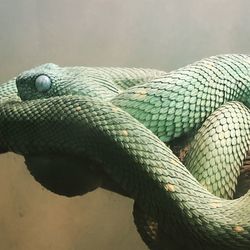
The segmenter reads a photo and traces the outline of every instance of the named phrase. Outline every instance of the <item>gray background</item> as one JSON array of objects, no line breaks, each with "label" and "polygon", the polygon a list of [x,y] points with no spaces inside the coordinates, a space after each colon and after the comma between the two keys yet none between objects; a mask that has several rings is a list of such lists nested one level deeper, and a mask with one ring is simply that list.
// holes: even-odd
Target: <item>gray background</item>
[{"label": "gray background", "polygon": [[[246,0],[191,0],[187,1],[183,0],[95,0],[89,1],[81,0],[42,0],[0,0],[0,82],[4,82],[24,70],[46,62],[52,62],[62,65],[113,66],[135,66],[171,70],[211,55],[226,53],[249,53],[250,45],[250,2]],[[89,250],[102,249],[147,249],[136,232],[131,214],[132,208],[132,201],[106,191],[98,190],[82,197],[70,198],[55,195],[44,189],[34,181],[24,166],[22,157],[11,154],[5,154],[0,157],[0,249],[12,249],[29,250],[33,249],[74,250],[85,249]]]}]

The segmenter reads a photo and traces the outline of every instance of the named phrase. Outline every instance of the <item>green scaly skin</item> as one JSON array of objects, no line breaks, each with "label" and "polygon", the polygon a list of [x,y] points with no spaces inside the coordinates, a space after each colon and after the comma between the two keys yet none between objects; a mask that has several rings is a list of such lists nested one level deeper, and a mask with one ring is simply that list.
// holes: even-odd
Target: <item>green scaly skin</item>
[{"label": "green scaly skin", "polygon": [[16,80],[16,78],[14,78],[5,83],[0,85],[0,104],[3,105],[4,103],[11,102],[16,102],[22,100],[18,97],[17,93]]},{"label": "green scaly skin", "polygon": [[250,111],[245,107],[235,102],[229,103],[226,105],[213,112],[211,116],[205,121],[192,142],[191,149],[185,159],[184,164],[198,181],[212,193],[223,198],[232,199],[234,195],[238,178],[240,174],[240,168],[246,156],[246,152],[250,149],[250,135],[249,131],[250,127]]},{"label": "green scaly skin", "polygon": [[[13,105],[4,105],[1,109],[1,128],[3,145],[9,149],[23,154],[35,152],[65,152],[77,154],[87,154],[95,159],[104,162],[110,175],[128,191],[145,213],[161,223],[162,227],[166,234],[175,244],[177,249],[197,247],[201,249],[248,249],[250,240],[249,193],[237,200],[231,201],[222,200],[212,195],[199,184],[166,146],[159,139],[166,142],[200,127],[203,121],[216,109],[224,103],[236,100],[240,101],[249,107],[249,57],[245,55],[225,55],[206,59],[176,71],[162,75],[160,79],[151,82],[147,79],[145,84],[133,87],[117,95],[121,90],[118,85],[112,85],[119,90],[115,92],[101,83],[96,89],[92,85],[81,89],[81,96],[63,96],[67,94],[77,94],[74,88],[76,82],[73,74],[68,78],[59,78],[48,92],[37,94],[34,85],[35,78],[39,75],[44,73],[40,71],[38,75],[37,69],[25,73],[18,77],[17,85],[22,99],[47,97],[47,100],[35,100]],[[249,110],[239,103],[229,103],[221,108],[222,112],[231,113],[231,109],[239,109],[231,119],[237,119],[239,111],[245,113],[244,117],[249,116]],[[247,130],[246,135],[240,135],[248,145],[239,149],[249,148],[249,119],[239,119]],[[96,96],[103,93],[102,99],[110,100],[114,104],[87,97],[91,91],[96,92]],[[178,236],[184,234],[188,237],[182,242],[178,242]],[[60,92],[59,83],[63,86],[70,81],[66,86],[66,92]],[[145,126],[154,132],[159,138],[152,134]],[[50,73],[57,73],[52,68]],[[18,128],[14,127],[18,120]],[[52,97],[58,94],[62,97]],[[117,106],[121,107],[124,111],[120,110]],[[137,118],[131,117],[128,113]]]},{"label": "green scaly skin", "polygon": [[[127,68],[107,68],[71,67],[60,67],[57,65],[49,63],[50,64],[45,64],[23,73],[18,78],[18,84],[19,94],[22,100],[29,100],[33,99],[46,98],[71,94],[72,95],[79,95],[93,97],[108,100],[113,98],[131,85],[142,84],[160,76],[166,73],[165,72],[151,69]],[[41,93],[37,92],[35,86],[32,84],[24,84],[27,82],[33,82],[40,75],[45,75],[49,76],[54,87],[45,93]]]},{"label": "green scaly skin", "polygon": [[[100,97],[111,102],[129,113],[157,135],[160,139],[166,143],[184,134],[192,134],[216,108],[229,101],[240,101],[249,106],[250,89],[249,85],[250,79],[249,71],[250,61],[248,55],[222,55],[208,58],[169,73],[155,70],[143,69],[104,68],[68,67],[62,68],[53,64],[46,64],[25,72],[18,77],[17,85],[21,99],[26,100],[45,98],[70,94],[95,97]],[[220,165],[214,164],[214,158],[197,157],[198,155],[207,154],[204,150],[210,151],[206,146],[202,153],[196,145],[196,155],[192,159],[199,159],[200,163],[187,161],[187,165],[197,179],[213,193],[223,198],[232,198],[235,190],[240,167],[247,151],[246,142],[243,146],[241,142],[231,147],[231,142],[217,138],[216,143],[224,144],[215,146],[221,150],[225,146],[224,152],[229,152],[242,150],[241,154],[234,154],[227,163],[220,151],[216,150],[212,152]],[[37,91],[33,81],[40,75],[49,76],[52,81],[52,86],[49,91],[41,93]],[[120,86],[131,86],[133,81],[135,86],[121,92]],[[222,135],[223,128],[219,127],[217,132]],[[223,167],[230,175],[224,175]],[[216,156],[219,152],[220,157]]]},{"label": "green scaly skin", "polygon": [[[102,170],[96,168],[96,163],[92,162],[88,159],[80,157],[79,159],[70,160],[69,156],[54,154],[53,155],[39,154],[32,155],[28,153],[24,155],[26,164],[31,174],[38,182],[51,191],[60,195],[73,196],[83,194],[99,186],[103,188],[120,194],[128,197],[130,195],[123,189]],[[131,68],[105,67],[66,67],[62,68],[54,64],[49,63],[38,67],[32,70],[37,75],[42,74],[46,74],[58,85],[56,92],[52,94],[62,95],[68,92],[82,94],[86,93],[90,96],[107,100],[122,90],[132,86],[141,84],[147,82],[166,73],[158,70],[147,69]],[[9,89],[17,95],[16,82],[10,82],[6,84]],[[72,163],[69,171],[65,164],[65,158]],[[68,91],[65,85],[74,78],[74,85],[71,81]],[[45,97],[42,94],[39,98]],[[7,92],[2,90],[1,93]],[[33,88],[30,93],[32,94]]]},{"label": "green scaly skin", "polygon": [[153,80],[152,82],[130,88],[116,97],[112,103],[126,111],[142,123],[161,139],[162,141],[167,142],[184,134],[190,133],[194,129],[198,128],[211,113],[223,104],[229,101],[240,101],[250,108],[250,57],[246,55],[223,55],[207,58],[175,71],[169,73],[159,79]]},{"label": "green scaly skin", "polygon": [[145,212],[166,225],[167,237],[174,238],[184,234],[187,238],[185,242],[176,242],[178,247],[190,246],[200,249],[248,249],[250,238],[250,220],[249,215],[250,209],[249,205],[250,193],[239,199],[230,201],[221,199],[213,195],[203,188],[166,145],[149,130],[127,113],[109,103],[91,99],[87,97],[67,96],[31,101],[13,105],[4,105],[0,110],[0,133],[1,142],[12,151],[23,154],[31,153],[64,153],[78,155],[86,154],[92,158],[104,162],[110,175],[127,190]]}]

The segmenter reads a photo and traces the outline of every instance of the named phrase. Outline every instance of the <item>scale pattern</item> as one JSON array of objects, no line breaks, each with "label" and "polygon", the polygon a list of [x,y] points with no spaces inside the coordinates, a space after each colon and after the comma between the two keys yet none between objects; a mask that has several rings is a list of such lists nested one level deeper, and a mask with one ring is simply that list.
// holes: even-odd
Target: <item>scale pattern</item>
[{"label": "scale pattern", "polygon": [[17,95],[16,78],[14,78],[5,83],[0,85],[0,93],[1,98],[0,99],[0,103],[1,105],[7,102],[20,101],[20,99]]},{"label": "scale pattern", "polygon": [[[193,133],[201,127],[194,143],[194,153],[203,136],[216,133],[217,128],[224,125],[223,119],[216,125],[208,125],[219,112],[225,120],[230,120],[225,114],[230,113],[234,126],[228,125],[226,129],[240,135],[231,141],[230,148],[237,153],[234,156],[237,163],[242,161],[244,150],[249,148],[249,120],[243,114],[249,117],[250,96],[249,55],[222,55],[205,59],[173,72],[167,73],[153,70],[110,68],[86,68],[82,67],[62,68],[53,64],[47,64],[21,74],[17,79],[18,94],[24,102],[7,104],[0,107],[0,134],[1,144],[9,150],[23,154],[42,152],[69,153],[77,155],[85,154],[103,164],[113,180],[121,186],[136,202],[145,215],[144,219],[151,218],[160,225],[160,229],[166,237],[167,246],[174,244],[176,249],[240,249],[248,250],[250,243],[250,192],[236,200],[226,200],[216,197],[200,184],[165,144],[182,135]],[[42,74],[49,76],[53,83],[51,89],[44,93],[38,93],[34,86],[35,78]],[[198,163],[202,162],[202,155],[210,159],[210,152],[205,147],[197,157]],[[207,173],[205,178],[210,180],[217,191],[218,182],[215,186],[212,178],[218,179]],[[186,235],[182,242],[178,240],[178,235]],[[234,145],[234,140],[243,143],[237,146]],[[228,185],[236,178],[230,176]],[[237,170],[233,170],[232,176],[237,176]],[[147,231],[147,235],[153,235],[154,231]],[[230,191],[223,194],[231,195]],[[212,118],[205,120],[212,114]],[[190,169],[194,168],[191,162]],[[219,176],[224,177],[224,172]]]},{"label": "scale pattern", "polygon": [[[154,134],[126,112],[106,102],[95,101],[86,97],[69,96],[52,98],[45,100],[37,100],[14,105],[6,105],[0,108],[0,139],[12,151],[24,154],[28,152],[52,152],[57,151],[78,154],[86,154],[105,163],[108,173],[134,198],[147,214],[166,224],[166,232],[169,237],[173,238],[177,235],[187,235],[187,241],[175,242],[180,248],[185,246],[196,247],[200,249],[248,249],[250,238],[250,209],[249,205],[250,193],[237,200],[223,200],[213,195],[203,188],[166,145],[159,140]],[[16,124],[17,119],[20,123],[17,128]],[[167,227],[168,225],[177,225],[174,227]]]},{"label": "scale pattern", "polygon": [[[22,100],[28,100],[42,98],[48,98],[54,96],[60,96],[69,94],[87,96],[109,100],[114,97],[127,87],[131,85],[141,84],[151,80],[164,74],[166,72],[151,69],[123,68],[107,68],[103,67],[101,68],[79,67],[60,67],[57,65],[48,63],[22,73],[17,80],[17,88]],[[51,79],[53,87],[45,93],[41,93],[37,92],[34,83],[36,78],[41,75],[46,75]]]},{"label": "scale pattern", "polygon": [[167,142],[193,130],[198,128],[211,113],[225,102],[237,100],[243,102],[249,107],[250,105],[250,88],[249,84],[250,80],[250,61],[249,56],[243,55],[222,55],[208,58],[167,74],[161,78],[142,85],[133,87],[115,97],[112,102],[129,113],[157,135],[162,141]]},{"label": "scale pattern", "polygon": [[228,104],[224,105],[213,113],[203,124],[196,135],[185,161],[186,166],[197,180],[212,193],[223,198],[232,199],[234,195],[238,177],[240,174],[240,168],[242,165],[250,146],[250,135],[249,131],[250,127],[250,114],[249,109],[237,102],[229,102]]}]

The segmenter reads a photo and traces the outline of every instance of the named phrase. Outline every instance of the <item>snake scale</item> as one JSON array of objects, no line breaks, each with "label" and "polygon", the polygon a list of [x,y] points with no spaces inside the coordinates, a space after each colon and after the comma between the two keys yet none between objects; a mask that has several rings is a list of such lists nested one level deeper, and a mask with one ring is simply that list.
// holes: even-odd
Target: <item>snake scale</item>
[{"label": "snake scale", "polygon": [[[250,118],[249,114],[250,100],[250,57],[246,55],[229,54],[210,57],[168,73],[161,71],[145,69],[72,67],[60,67],[54,64],[45,64],[25,72],[1,86],[0,113],[0,147],[2,151],[12,151],[23,155],[48,154],[67,154],[75,156],[85,156],[103,166],[104,170],[135,202],[134,212],[135,222],[143,239],[151,249],[250,249],[250,195],[248,188],[242,197],[232,200],[235,190],[240,167],[250,147]],[[184,164],[175,156],[170,148],[184,138],[191,142],[189,150],[184,160]]]}]

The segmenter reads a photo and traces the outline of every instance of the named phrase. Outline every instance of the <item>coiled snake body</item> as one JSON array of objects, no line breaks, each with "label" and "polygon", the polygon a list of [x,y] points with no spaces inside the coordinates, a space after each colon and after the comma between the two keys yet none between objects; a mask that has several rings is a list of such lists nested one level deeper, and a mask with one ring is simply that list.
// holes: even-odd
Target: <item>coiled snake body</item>
[{"label": "coiled snake body", "polygon": [[[0,147],[7,151],[13,151],[24,155],[40,153],[62,153],[74,155],[85,155],[104,165],[105,172],[136,201],[135,221],[143,238],[151,249],[162,249],[157,237],[161,233],[167,242],[163,249],[222,249],[250,249],[250,192],[238,199],[228,200],[222,198],[232,198],[239,174],[239,168],[243,161],[250,146],[250,118],[249,114],[250,100],[250,57],[246,55],[222,55],[205,59],[170,73],[153,70],[108,68],[87,68],[81,67],[61,68],[53,64],[46,64],[23,73],[16,79],[17,89],[14,80],[3,85],[0,112]],[[194,177],[166,145],[184,136],[191,137],[198,130],[197,134],[191,145],[191,149],[184,161]],[[158,224],[154,231],[139,225],[142,219],[145,226],[148,217]],[[21,100],[15,95],[17,90]],[[184,236],[183,241],[177,239]]]}]

